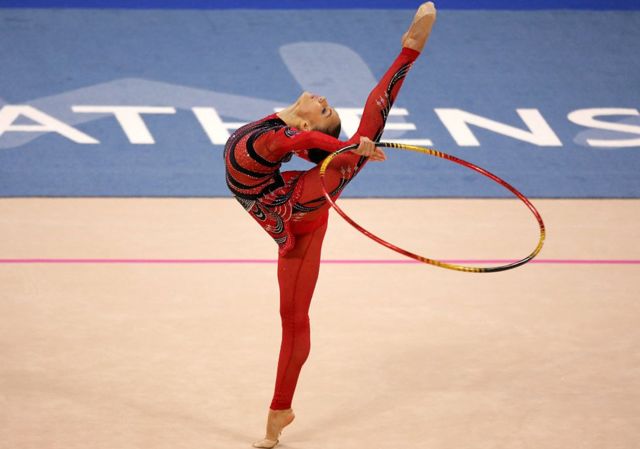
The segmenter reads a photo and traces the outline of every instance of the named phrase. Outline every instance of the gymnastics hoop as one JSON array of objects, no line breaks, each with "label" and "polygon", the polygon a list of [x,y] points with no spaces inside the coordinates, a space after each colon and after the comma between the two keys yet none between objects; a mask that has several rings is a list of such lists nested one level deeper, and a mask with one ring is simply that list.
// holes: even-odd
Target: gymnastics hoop
[{"label": "gymnastics hoop", "polygon": [[545,225],[538,211],[524,195],[504,180],[480,167],[451,155],[432,149],[411,145],[388,142],[377,142],[374,146],[412,151],[446,159],[471,169],[491,179],[509,190],[527,206],[538,222],[540,233],[539,241],[535,249],[527,256],[517,261],[504,265],[488,267],[476,267],[454,264],[424,257],[399,247],[382,239],[361,226],[352,219],[337,205],[328,192],[325,181],[325,171],[333,159],[343,153],[357,148],[359,144],[353,144],[340,149],[326,157],[320,167],[320,179],[324,195],[329,203],[340,216],[359,231],[376,242],[396,252],[424,263],[447,269],[466,272],[481,273],[497,272],[512,269],[525,264],[535,257],[541,251],[545,238]]}]

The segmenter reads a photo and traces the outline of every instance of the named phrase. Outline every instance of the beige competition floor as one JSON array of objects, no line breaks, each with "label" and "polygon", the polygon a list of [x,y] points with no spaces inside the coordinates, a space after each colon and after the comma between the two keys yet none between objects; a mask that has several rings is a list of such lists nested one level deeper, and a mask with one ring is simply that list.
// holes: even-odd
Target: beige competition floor
[{"label": "beige competition floor", "polygon": [[[618,262],[640,260],[640,200],[537,200],[548,227],[548,238],[538,263],[498,274],[467,274],[416,264],[391,263],[400,257],[360,235],[333,215],[325,245],[325,260],[312,306],[312,353],[302,373],[294,403],[298,419],[283,434],[281,449],[358,449],[367,448],[430,449],[635,449],[640,447],[640,264]],[[273,385],[280,333],[274,263],[275,246],[232,199],[45,199],[0,199],[0,384],[0,449],[245,449],[262,434]],[[457,259],[522,257],[536,245],[536,222],[518,202],[503,200],[368,200],[343,200],[344,208],[379,233],[429,256]],[[28,259],[50,259],[39,263],[23,263]]]}]

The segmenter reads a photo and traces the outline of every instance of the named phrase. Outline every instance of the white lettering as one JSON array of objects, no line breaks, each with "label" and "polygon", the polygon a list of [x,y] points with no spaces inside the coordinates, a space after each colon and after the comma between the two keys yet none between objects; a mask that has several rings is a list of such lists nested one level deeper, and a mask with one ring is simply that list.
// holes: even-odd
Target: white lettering
[{"label": "white lettering", "polygon": [[[640,115],[638,109],[618,108],[593,108],[589,109],[582,109],[570,112],[567,117],[572,122],[578,125],[593,128],[605,130],[616,131],[640,135],[640,126],[621,123],[614,123],[597,120],[593,117],[599,116],[616,115],[625,115],[636,116]],[[601,147],[605,148],[620,147],[626,148],[631,147],[640,146],[640,138],[634,138],[632,139],[587,139],[587,143],[593,147]]]},{"label": "white lettering", "polygon": [[[473,126],[538,146],[562,146],[561,141],[537,109],[515,109],[525,127],[519,128],[459,109],[451,108],[436,108],[435,112],[459,146],[481,146],[472,130]],[[99,144],[98,140],[30,105],[5,105],[0,108],[0,136],[9,132],[40,133],[56,133],[78,144]],[[631,108],[590,108],[571,111],[567,115],[568,120],[574,124],[592,129],[630,134],[632,136],[619,138],[604,134],[599,138],[587,138],[586,143],[592,147],[609,148],[619,148],[640,147],[640,124],[599,120],[598,116],[619,116],[640,117],[640,110]],[[70,107],[76,113],[113,114],[132,144],[155,144],[154,139],[143,119],[142,114],[175,114],[177,110],[173,107],[93,105],[74,105]],[[243,126],[245,122],[224,122],[214,107],[191,107],[193,113],[212,145],[224,145],[233,130]],[[357,132],[363,112],[363,108],[336,108],[341,118],[344,135],[351,136]],[[384,131],[417,131],[415,123],[387,121]],[[393,142],[426,146],[433,145],[431,139],[400,139],[390,138]],[[392,108],[388,117],[405,117],[409,115],[408,109]],[[21,118],[30,119],[33,123],[18,123]]]},{"label": "white lettering", "polygon": [[[6,132],[29,132],[34,133],[51,132],[55,132],[65,137],[74,142],[81,144],[97,144],[99,141],[82,132],[31,106],[25,105],[6,105],[0,109],[0,136]],[[38,124],[15,125],[14,123],[19,116],[23,116],[28,118]]]},{"label": "white lettering", "polygon": [[149,131],[140,114],[175,114],[176,110],[172,107],[125,106],[98,106],[86,105],[80,106],[74,105],[72,108],[73,112],[86,113],[114,114],[116,118],[129,140],[133,144],[154,144],[155,140]]},{"label": "white lettering", "polygon": [[244,125],[246,123],[236,122],[223,122],[221,118],[215,109],[210,107],[193,107],[192,109],[197,119],[213,145],[224,145],[230,136],[229,130],[233,129],[234,130]]},{"label": "white lettering", "polygon": [[519,140],[540,146],[562,146],[561,142],[537,109],[517,109],[517,113],[529,129],[523,130],[458,109],[439,108],[434,110],[459,146],[479,146],[480,144],[470,129],[468,125],[473,125],[482,128]]}]

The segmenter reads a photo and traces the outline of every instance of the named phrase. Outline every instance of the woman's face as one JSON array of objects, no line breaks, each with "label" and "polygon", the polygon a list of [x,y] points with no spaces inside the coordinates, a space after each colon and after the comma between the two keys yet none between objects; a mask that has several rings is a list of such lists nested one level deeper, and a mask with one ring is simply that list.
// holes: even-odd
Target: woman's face
[{"label": "woman's face", "polygon": [[297,114],[302,118],[308,122],[310,130],[319,130],[323,131],[336,128],[340,123],[340,119],[338,113],[328,103],[325,97],[307,92],[303,92],[296,102],[298,105],[297,110]]}]

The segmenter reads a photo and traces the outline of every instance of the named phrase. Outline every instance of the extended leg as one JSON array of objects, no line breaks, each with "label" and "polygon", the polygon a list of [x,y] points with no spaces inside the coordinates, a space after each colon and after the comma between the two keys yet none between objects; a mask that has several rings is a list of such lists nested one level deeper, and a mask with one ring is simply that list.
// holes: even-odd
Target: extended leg
[{"label": "extended leg", "polygon": [[[404,47],[376,86],[371,91],[366,101],[361,122],[356,135],[365,136],[375,141],[379,141],[390,110],[402,87],[404,80],[419,52],[412,48]],[[294,207],[294,213],[303,216],[301,220],[313,222],[318,221],[322,216],[326,216],[329,206],[325,200],[320,179],[320,167],[318,166],[304,173],[301,178],[303,185],[302,193]],[[349,181],[355,176],[365,163],[366,159],[356,154],[348,152],[335,157],[325,172],[326,189],[337,197]],[[412,25],[410,28],[424,29],[425,24],[421,26]]]}]

